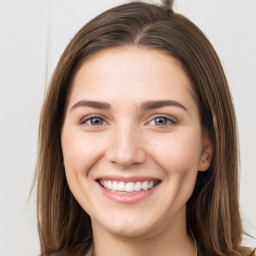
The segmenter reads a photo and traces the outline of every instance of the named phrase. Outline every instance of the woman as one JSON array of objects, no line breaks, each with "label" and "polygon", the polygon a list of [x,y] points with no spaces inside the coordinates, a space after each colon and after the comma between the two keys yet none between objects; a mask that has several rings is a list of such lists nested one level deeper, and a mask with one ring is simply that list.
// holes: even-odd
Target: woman
[{"label": "woman", "polygon": [[42,255],[91,255],[95,256],[128,255],[253,255],[252,250],[241,247],[242,228],[238,202],[238,163],[236,122],[232,101],[226,79],[218,57],[208,40],[196,26],[183,16],[173,12],[171,1],[166,1],[161,7],[139,2],[134,2],[111,9],[100,15],[87,24],[74,36],[61,57],[52,78],[42,111],[40,123],[39,154],[37,169],[38,203],[38,224]]}]

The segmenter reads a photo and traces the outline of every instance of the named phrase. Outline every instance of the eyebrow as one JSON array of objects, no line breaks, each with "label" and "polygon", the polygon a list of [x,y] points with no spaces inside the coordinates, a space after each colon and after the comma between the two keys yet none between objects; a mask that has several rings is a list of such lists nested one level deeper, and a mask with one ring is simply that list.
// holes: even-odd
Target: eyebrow
[{"label": "eyebrow", "polygon": [[78,102],[73,105],[70,110],[71,111],[76,108],[81,107],[90,107],[98,109],[107,110],[109,110],[111,108],[110,104],[106,102],[102,102],[86,100],[82,100]]},{"label": "eyebrow", "polygon": [[[146,111],[148,110],[155,109],[167,106],[172,106],[180,108],[188,112],[187,108],[184,105],[177,101],[171,100],[156,100],[154,101],[147,101],[141,104],[141,111]],[[94,101],[88,100],[81,100],[73,105],[70,110],[71,111],[76,108],[81,107],[90,107],[103,110],[107,110],[111,109],[111,105],[109,103],[105,102]]]},{"label": "eyebrow", "polygon": [[168,106],[172,106],[180,108],[188,112],[187,108],[182,104],[179,102],[172,100],[162,100],[158,101],[158,100],[156,101],[149,101],[142,103],[141,108],[142,111],[154,109],[163,107]]}]

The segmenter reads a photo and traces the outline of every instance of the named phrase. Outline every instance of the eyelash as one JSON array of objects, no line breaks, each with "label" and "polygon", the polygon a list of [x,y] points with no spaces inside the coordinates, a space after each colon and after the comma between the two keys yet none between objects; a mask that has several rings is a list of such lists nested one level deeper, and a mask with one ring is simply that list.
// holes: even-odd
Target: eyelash
[{"label": "eyelash", "polygon": [[178,124],[178,123],[175,119],[170,117],[171,116],[166,115],[168,116],[161,114],[156,115],[158,114],[154,115],[154,118],[152,119],[148,122],[146,123],[149,124],[152,122],[156,122],[156,119],[164,119],[166,122],[166,124],[162,124],[158,125],[156,123],[152,125],[157,126],[158,126],[162,128],[165,128],[170,126],[174,126]]},{"label": "eyelash", "polygon": [[104,124],[96,125],[91,124],[93,123],[88,124],[87,122],[91,122],[93,119],[97,119],[102,121],[103,123],[107,124],[109,123],[105,121],[104,118],[101,117],[97,115],[89,115],[91,116],[87,116],[80,121],[80,125],[86,125],[86,124],[90,126],[98,127],[103,125]]},{"label": "eyelash", "polygon": [[[88,125],[94,127],[98,127],[109,124],[108,122],[104,120],[104,118],[97,115],[89,115],[91,116],[87,116],[80,121],[80,125]],[[145,124],[150,125],[151,122],[156,122],[156,119],[164,119],[165,122],[166,120],[166,124],[161,124],[159,125],[155,124],[152,125],[156,126],[163,127],[163,128],[171,126],[174,126],[178,124],[178,122],[172,118],[171,118],[168,116],[162,114],[156,115],[155,114],[154,118],[151,117],[150,121]],[[93,119],[97,119],[101,121],[102,123],[98,125],[94,125],[90,122],[92,122]],[[88,123],[89,121],[90,123]]]}]

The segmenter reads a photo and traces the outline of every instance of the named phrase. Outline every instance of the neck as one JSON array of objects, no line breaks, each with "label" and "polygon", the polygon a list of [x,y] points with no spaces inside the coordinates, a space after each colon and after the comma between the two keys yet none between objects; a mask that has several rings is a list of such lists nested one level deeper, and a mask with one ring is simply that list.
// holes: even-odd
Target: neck
[{"label": "neck", "polygon": [[148,235],[128,237],[116,235],[112,233],[107,232],[103,229],[96,228],[93,226],[94,241],[93,242],[93,256],[113,256],[120,255],[120,251],[125,256],[142,256],[146,255],[151,256],[175,256],[173,255],[194,256],[196,253],[196,247],[193,239],[189,233],[187,233],[185,224],[182,227],[177,225],[173,225],[159,232],[152,231]]}]

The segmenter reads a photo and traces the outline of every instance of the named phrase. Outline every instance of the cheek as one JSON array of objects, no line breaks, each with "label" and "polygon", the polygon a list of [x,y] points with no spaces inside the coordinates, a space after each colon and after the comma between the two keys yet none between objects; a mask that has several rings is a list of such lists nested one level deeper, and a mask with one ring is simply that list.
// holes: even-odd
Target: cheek
[{"label": "cheek", "polygon": [[[179,207],[179,205],[185,205],[189,198],[193,192],[198,172],[198,167],[202,149],[200,133],[194,132],[190,130],[184,130],[184,132],[180,132],[175,135],[170,134],[169,143],[166,142],[162,144],[162,152],[164,153],[158,155],[158,162],[160,166],[164,169],[166,177],[166,189],[168,194],[172,195],[172,199],[176,206]],[[160,152],[160,149],[157,150]]]},{"label": "cheek", "polygon": [[67,172],[75,173],[79,174],[79,173],[84,175],[88,173],[91,167],[102,155],[103,149],[102,145],[99,141],[94,139],[93,136],[86,136],[80,132],[70,132],[64,130],[62,135],[62,139],[61,141],[65,168]]},{"label": "cheek", "polygon": [[197,173],[198,169],[198,166],[201,154],[202,148],[201,141],[201,137],[199,133],[192,130],[185,129],[181,132],[173,133],[168,134],[165,138],[159,139],[157,145],[155,147],[151,147],[154,152],[152,154],[157,162],[169,173],[174,174],[185,174],[193,171]]},{"label": "cheek", "polygon": [[102,146],[102,141],[97,140],[92,136],[85,136],[84,132],[78,131],[74,131],[74,129],[63,129],[61,140],[65,169],[66,177],[69,186],[72,193],[76,199],[88,214],[92,211],[90,207],[93,205],[91,197],[86,188],[90,190],[93,183],[91,182],[92,176],[88,174],[90,174],[91,167],[95,165],[100,157],[101,159],[103,149]]}]

